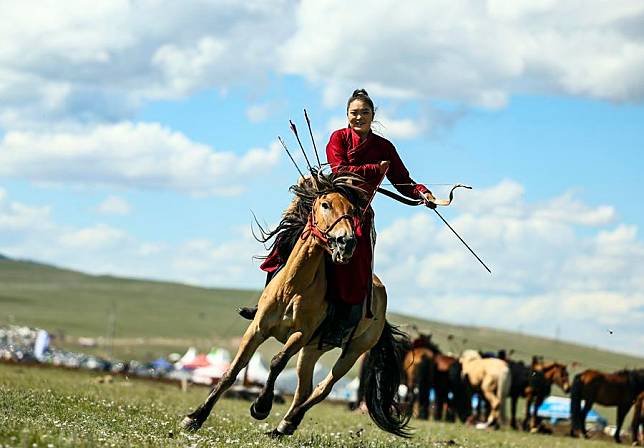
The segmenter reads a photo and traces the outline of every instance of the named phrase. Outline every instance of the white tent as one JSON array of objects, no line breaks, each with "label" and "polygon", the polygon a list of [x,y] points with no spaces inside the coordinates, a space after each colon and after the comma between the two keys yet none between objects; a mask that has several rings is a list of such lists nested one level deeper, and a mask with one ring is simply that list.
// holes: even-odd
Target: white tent
[{"label": "white tent", "polygon": [[174,364],[175,368],[178,369],[182,369],[185,364],[189,364],[191,362],[196,358],[197,354],[197,349],[194,347],[190,347],[186,352],[181,358],[181,359]]},{"label": "white tent", "polygon": [[251,359],[247,367],[241,371],[237,378],[237,382],[243,382],[245,376],[247,371],[247,380],[252,383],[265,384],[268,378],[269,373],[268,369],[263,362],[260,354],[256,352]]}]

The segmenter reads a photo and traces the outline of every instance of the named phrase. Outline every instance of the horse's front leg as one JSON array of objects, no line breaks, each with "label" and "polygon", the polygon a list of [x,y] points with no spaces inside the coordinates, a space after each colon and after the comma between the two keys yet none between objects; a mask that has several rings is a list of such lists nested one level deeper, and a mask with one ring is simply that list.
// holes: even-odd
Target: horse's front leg
[{"label": "horse's front leg", "polygon": [[[300,352],[297,365],[297,377],[298,381],[293,400],[289,409],[286,413],[284,419],[289,419],[295,409],[306,401],[311,395],[313,388],[313,377],[315,364],[323,353],[328,350],[318,350],[316,345],[306,345]],[[281,435],[275,429],[269,435],[276,436]]]},{"label": "horse's front leg", "polygon": [[266,338],[260,331],[258,325],[254,321],[247,329],[243,337],[236,355],[230,366],[219,382],[213,387],[205,402],[194,411],[186,416],[181,423],[184,429],[195,431],[199,429],[208,417],[213,407],[224,392],[234,383],[237,376],[242,369],[246,366],[257,349]]},{"label": "horse's front leg", "polygon": [[260,420],[267,418],[272,408],[274,393],[274,385],[278,376],[286,366],[291,357],[301,350],[308,341],[310,337],[310,332],[295,331],[288,339],[280,352],[277,353],[272,359],[270,365],[269,375],[265,384],[260,394],[251,405],[250,412],[253,418]]},{"label": "horse's front leg", "polygon": [[618,405],[617,412],[617,419],[616,430],[614,435],[614,439],[616,443],[621,443],[621,438],[620,434],[623,422],[630,408],[631,404],[629,403],[623,403]]},{"label": "horse's front leg", "polygon": [[517,393],[510,396],[511,402],[511,427],[516,430],[519,428],[517,428],[516,419],[516,414],[518,397]]},{"label": "horse's front leg", "polygon": [[540,393],[535,399],[534,409],[533,411],[531,424],[531,428],[530,428],[532,432],[537,432],[540,430],[541,420],[538,414],[538,411],[545,399],[545,396]]}]

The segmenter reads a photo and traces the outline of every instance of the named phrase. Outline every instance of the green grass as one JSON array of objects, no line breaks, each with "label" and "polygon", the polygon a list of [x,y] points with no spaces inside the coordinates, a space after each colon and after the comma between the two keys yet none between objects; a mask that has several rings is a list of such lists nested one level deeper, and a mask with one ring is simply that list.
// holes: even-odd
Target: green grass
[{"label": "green grass", "polygon": [[139,380],[128,380],[118,377],[111,384],[96,384],[97,374],[50,368],[34,368],[0,364],[0,447],[187,447],[347,447],[351,448],[382,447],[541,447],[606,447],[615,445],[599,441],[586,441],[556,436],[532,435],[509,430],[483,431],[457,424],[414,421],[415,435],[411,440],[400,439],[380,431],[366,415],[351,412],[339,405],[322,403],[310,411],[294,436],[275,441],[262,434],[275,427],[286,409],[286,405],[276,405],[266,422],[257,422],[249,416],[247,402],[229,399],[221,400],[202,429],[194,435],[181,432],[177,426],[183,415],[201,402],[207,393],[207,389],[194,387],[185,392],[174,386]]}]

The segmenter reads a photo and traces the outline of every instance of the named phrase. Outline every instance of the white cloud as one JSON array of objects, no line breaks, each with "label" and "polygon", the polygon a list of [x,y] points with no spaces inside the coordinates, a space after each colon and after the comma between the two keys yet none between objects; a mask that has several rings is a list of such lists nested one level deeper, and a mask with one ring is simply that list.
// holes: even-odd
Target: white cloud
[{"label": "white cloud", "polygon": [[215,241],[208,239],[194,239],[170,243],[139,238],[122,229],[104,224],[92,224],[85,226],[69,226],[56,221],[52,215],[50,207],[38,207],[16,202],[9,202],[7,193],[0,188],[0,253],[10,257],[36,260],[91,273],[178,281],[207,286],[226,286],[250,289],[261,287],[264,275],[257,267],[258,263],[252,260],[253,256],[264,253],[263,247],[253,239],[248,226],[233,229],[229,234],[234,236],[229,241]]},{"label": "white cloud", "polygon": [[88,8],[86,3],[73,0],[62,2],[3,2],[0,6],[3,26],[0,30],[0,40],[6,43],[0,50],[0,102],[3,106],[0,115],[0,125],[23,129],[38,122],[63,121],[70,117],[82,121],[116,121],[131,117],[142,102],[159,98],[175,98],[190,94],[200,89],[223,89],[264,78],[275,62],[275,48],[292,30],[291,14],[294,8],[287,0],[268,3],[260,1],[231,2],[226,0],[183,2],[148,0],[139,2],[113,1]]},{"label": "white cloud", "polygon": [[30,206],[9,200],[6,191],[0,187],[0,233],[7,234],[17,232],[40,231],[46,229],[50,226],[51,212],[51,207],[47,206]]},{"label": "white cloud", "polygon": [[125,200],[119,197],[115,196],[110,196],[104,200],[96,209],[98,213],[108,215],[127,215],[131,213],[132,208],[130,204]]},{"label": "white cloud", "polygon": [[[612,207],[586,205],[569,192],[542,203],[527,203],[521,184],[508,180],[487,189],[459,193],[453,205],[460,212],[449,220],[451,224],[493,271],[491,276],[444,225],[425,212],[420,212],[409,218],[401,219],[379,232],[375,268],[391,292],[391,307],[435,319],[525,330],[551,336],[556,323],[570,330],[566,336],[616,350],[628,350],[642,354],[642,348],[627,337],[605,339],[607,328],[619,327],[622,334],[637,334],[644,315],[644,297],[641,293],[644,275],[644,243],[637,239],[637,227],[614,223],[615,213]],[[573,327],[580,335],[573,335]]]},{"label": "white cloud", "polygon": [[[644,33],[640,32],[644,6],[632,1],[511,2],[460,0],[417,1],[402,8],[392,0],[374,3],[365,1],[277,2],[248,1],[174,2],[155,0],[136,2],[114,1],[90,8],[83,2],[68,0],[64,2],[2,2],[0,14],[4,19],[0,40],[7,43],[0,50],[0,126],[19,129],[55,122],[113,122],[131,118],[142,103],[156,99],[182,97],[204,89],[226,90],[244,84],[259,85],[275,73],[298,74],[324,86],[325,103],[339,105],[356,85],[366,87],[375,97],[442,99],[494,108],[503,106],[513,94],[547,94],[583,96],[608,100],[639,102],[644,98]],[[409,127],[399,131],[409,135]],[[356,33],[356,29],[374,31]]]},{"label": "white cloud", "polygon": [[[413,139],[423,133],[428,128],[422,119],[416,120],[405,118],[394,118],[387,114],[377,112],[372,128],[374,132],[388,139]],[[332,117],[327,123],[327,128],[329,132],[346,127],[347,123],[346,117]]]},{"label": "white cloud", "polygon": [[[421,97],[446,99],[493,108],[503,107],[513,93],[547,93],[589,97],[617,101],[641,101],[644,97],[644,85],[641,74],[644,64],[644,35],[631,31],[644,14],[644,5],[626,1],[606,3],[601,1],[543,2],[479,2],[466,0],[421,2],[402,8],[392,0],[375,3],[364,0],[348,3],[339,0],[327,2],[303,2],[297,13],[297,31],[280,51],[286,73],[302,75],[325,86],[327,102],[338,105],[352,86],[363,85],[376,96],[395,98]],[[356,34],[355,29],[375,31]]]},{"label": "white cloud", "polygon": [[58,241],[63,248],[83,250],[94,250],[101,249],[124,242],[127,238],[124,232],[112,227],[101,224],[90,227],[70,230],[64,232],[59,236]]},{"label": "white cloud", "polygon": [[247,117],[251,123],[258,123],[266,120],[270,116],[271,110],[271,105],[267,103],[261,104],[255,104],[249,107],[246,112]]},{"label": "white cloud", "polygon": [[163,189],[205,195],[225,195],[236,194],[242,191],[248,178],[265,172],[276,165],[281,154],[278,146],[274,144],[268,149],[252,149],[240,157],[233,153],[216,151],[206,145],[194,142],[181,133],[172,131],[157,124],[125,122],[113,125],[102,125],[73,132],[60,132],[42,133],[22,131],[7,132],[0,142],[0,175],[20,178],[42,183],[91,186],[98,185],[145,189]]}]

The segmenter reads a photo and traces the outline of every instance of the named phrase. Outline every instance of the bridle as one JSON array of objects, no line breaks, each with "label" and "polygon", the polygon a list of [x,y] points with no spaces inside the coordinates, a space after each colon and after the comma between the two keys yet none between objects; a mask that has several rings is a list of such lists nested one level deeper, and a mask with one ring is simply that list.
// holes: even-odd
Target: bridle
[{"label": "bridle", "polygon": [[334,239],[328,235],[342,220],[347,220],[353,232],[355,233],[354,217],[348,214],[344,214],[338,217],[333,223],[323,230],[319,227],[315,219],[315,212],[314,208],[309,215],[305,229],[301,235],[301,239],[306,240],[311,234],[321,240],[326,250],[331,251],[328,243]]}]

